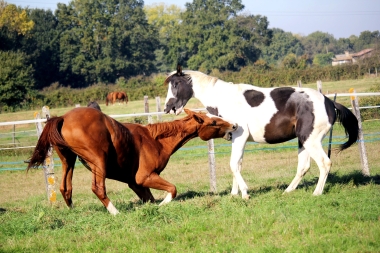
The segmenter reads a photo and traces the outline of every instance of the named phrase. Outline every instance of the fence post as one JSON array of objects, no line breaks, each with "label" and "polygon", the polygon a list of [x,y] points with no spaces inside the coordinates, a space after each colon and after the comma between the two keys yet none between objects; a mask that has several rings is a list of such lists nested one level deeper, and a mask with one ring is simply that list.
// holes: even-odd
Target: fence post
[{"label": "fence post", "polygon": [[357,96],[354,95],[356,91],[352,88],[348,91],[353,94],[353,96],[351,96],[351,101],[353,113],[354,113],[358,120],[359,132],[359,146],[358,144],[362,167],[362,174],[365,176],[370,176],[369,168],[368,165],[368,161],[366,153],[366,150],[364,142],[364,138],[362,129],[362,125],[360,111]]},{"label": "fence post", "polygon": [[[154,99],[156,99],[156,106],[157,112],[161,112],[161,108],[160,97],[158,96]],[[162,118],[160,114],[158,114],[157,117],[158,122],[162,122]]]},{"label": "fence post", "polygon": [[[145,113],[149,113],[149,107],[148,96],[144,96],[144,107]],[[148,115],[148,124],[151,124],[152,122],[152,116],[150,115]]]},{"label": "fence post", "polygon": [[[53,155],[52,157],[53,149],[51,145],[50,147],[44,162],[43,165],[44,176],[46,185],[46,189],[48,201],[52,204],[56,202],[56,189],[55,185],[56,179],[54,173],[54,166]],[[49,107],[45,106],[42,108],[42,112],[46,119],[49,119],[50,117]],[[41,122],[36,122],[37,133],[38,137],[39,138],[43,130]],[[35,119],[41,119],[40,115],[37,111],[35,114]]]},{"label": "fence post", "polygon": [[15,134],[16,136],[15,123],[13,126],[13,144],[14,148],[16,145],[15,141],[16,139]]},{"label": "fence post", "polygon": [[322,93],[322,82],[323,81],[319,80],[317,82],[317,88],[320,93]]},{"label": "fence post", "polygon": [[216,182],[216,176],[215,161],[214,142],[214,141],[215,140],[211,139],[207,142],[208,144],[208,153],[209,161],[210,179],[210,191],[214,193],[218,192],[217,191]]},{"label": "fence post", "polygon": [[299,87],[303,87],[302,86],[301,80],[298,80],[297,82],[297,86]]}]

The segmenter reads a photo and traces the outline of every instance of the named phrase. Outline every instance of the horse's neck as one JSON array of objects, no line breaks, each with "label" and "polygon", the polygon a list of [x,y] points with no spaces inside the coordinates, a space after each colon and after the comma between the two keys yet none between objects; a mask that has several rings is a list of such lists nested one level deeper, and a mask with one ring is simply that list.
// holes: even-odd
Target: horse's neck
[{"label": "horse's neck", "polygon": [[230,83],[228,83],[222,80],[212,77],[207,78],[200,76],[195,76],[197,77],[193,77],[193,83],[194,97],[201,101],[204,106],[213,106],[217,103],[216,101],[221,99],[224,96],[228,95],[228,92],[221,92],[221,91],[233,88]]},{"label": "horse's neck", "polygon": [[187,123],[186,121],[182,120],[171,122],[161,123],[146,125],[154,139],[161,143],[166,153],[170,155],[177,151],[181,147],[191,139],[197,136],[196,130],[196,126],[192,127],[189,129]]}]

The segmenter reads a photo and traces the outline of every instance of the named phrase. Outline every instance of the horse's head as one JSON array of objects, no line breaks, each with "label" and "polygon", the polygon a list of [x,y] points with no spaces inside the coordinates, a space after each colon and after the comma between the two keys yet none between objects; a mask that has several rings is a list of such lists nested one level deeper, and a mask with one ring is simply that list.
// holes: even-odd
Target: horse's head
[{"label": "horse's head", "polygon": [[188,101],[192,98],[194,93],[193,89],[192,80],[190,76],[183,73],[180,65],[178,65],[176,71],[171,73],[165,80],[165,84],[168,84],[168,90],[167,97],[165,102],[165,106],[164,113],[174,113],[177,115],[181,113],[184,107]]},{"label": "horse's head", "polygon": [[201,113],[197,113],[187,109],[184,109],[186,113],[190,116],[192,116],[195,121],[199,126],[197,128],[198,135],[201,139],[205,141],[216,138],[223,138],[227,140],[232,140],[232,134],[238,127],[238,125],[220,118],[220,117],[209,114]]}]

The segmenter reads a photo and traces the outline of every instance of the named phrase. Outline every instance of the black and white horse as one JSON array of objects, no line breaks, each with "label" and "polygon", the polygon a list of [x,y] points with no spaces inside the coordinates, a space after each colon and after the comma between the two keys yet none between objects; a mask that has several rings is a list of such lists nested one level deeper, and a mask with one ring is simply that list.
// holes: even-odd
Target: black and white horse
[{"label": "black and white horse", "polygon": [[290,87],[268,88],[262,88],[246,84],[237,84],[229,83],[197,71],[183,71],[179,65],[176,71],[171,73],[164,82],[169,85],[165,106],[165,113],[173,112],[179,115],[190,98],[194,97],[200,100],[210,113],[238,123],[239,129],[233,133],[230,165],[233,175],[233,184],[231,194],[236,195],[240,187],[242,198],[249,198],[247,191],[247,186],[240,173],[242,165],[243,154],[246,142],[250,141],[273,144],[284,142],[298,137],[298,163],[297,172],[295,177],[284,192],[294,191],[310,167],[310,157],[314,159],[318,166],[320,171],[319,179],[313,195],[321,195],[331,166],[331,161],[322,148],[322,140],[326,134],[338,118],[345,130],[349,140],[340,146],[340,150],[345,150],[358,140],[358,121],[354,114],[344,106],[329,99],[317,91],[309,88],[294,88]]}]

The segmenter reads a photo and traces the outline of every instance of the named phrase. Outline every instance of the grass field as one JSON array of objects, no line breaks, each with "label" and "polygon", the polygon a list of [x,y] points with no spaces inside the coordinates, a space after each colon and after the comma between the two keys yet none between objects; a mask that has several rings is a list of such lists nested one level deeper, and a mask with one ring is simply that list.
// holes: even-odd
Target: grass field
[{"label": "grass field", "polygon": [[[79,164],[74,172],[73,191],[74,209],[70,210],[65,206],[62,196],[57,196],[57,203],[50,207],[47,201],[42,170],[0,172],[0,252],[380,252],[380,190],[379,121],[363,122],[368,159],[371,177],[362,177],[360,157],[357,144],[339,154],[332,153],[333,165],[322,196],[312,196],[320,172],[314,162],[298,188],[292,193],[282,194],[295,175],[297,160],[296,142],[289,142],[279,145],[259,145],[251,143],[246,146],[242,174],[249,187],[250,200],[230,196],[232,177],[229,166],[230,143],[223,140],[215,140],[217,175],[217,193],[210,193],[207,149],[198,147],[207,144],[197,139],[191,141],[181,150],[174,154],[161,176],[176,185],[179,196],[166,206],[158,207],[158,203],[167,194],[160,191],[151,191],[158,201],[153,204],[142,204],[127,185],[111,180],[106,180],[107,194],[121,213],[116,216],[110,215],[91,190],[91,173]],[[142,101],[134,101],[127,105],[101,106],[107,114],[136,113],[144,111]],[[364,92],[370,85],[359,80],[345,83],[334,83],[344,89],[351,84],[359,92]],[[25,120],[25,115],[33,115],[33,111],[0,116],[0,121]],[[27,153],[1,153],[1,161],[25,160]],[[334,142],[345,141],[342,126],[334,125]],[[52,114],[60,115],[71,108],[57,109],[51,108]],[[203,107],[196,101],[192,100],[188,108]],[[57,161],[56,176],[60,180],[59,161]],[[152,112],[155,104],[153,99],[150,103]],[[3,127],[0,132],[8,130]],[[323,87],[329,87],[327,82]]]}]

